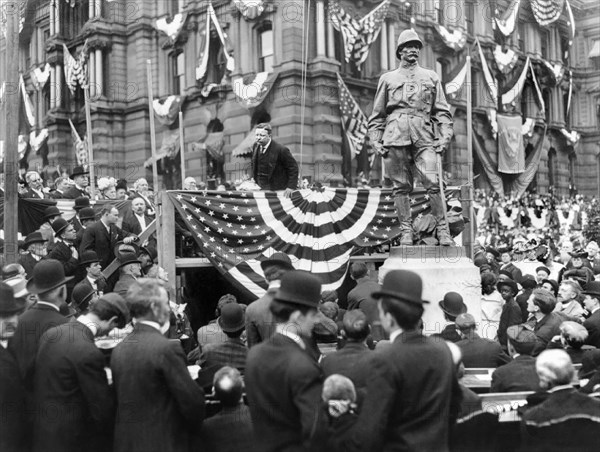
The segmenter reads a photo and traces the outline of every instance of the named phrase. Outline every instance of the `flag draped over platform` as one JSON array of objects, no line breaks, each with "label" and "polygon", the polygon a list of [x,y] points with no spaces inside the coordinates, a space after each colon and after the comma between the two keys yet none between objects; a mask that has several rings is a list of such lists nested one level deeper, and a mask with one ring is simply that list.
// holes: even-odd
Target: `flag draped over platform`
[{"label": "flag draped over platform", "polygon": [[[290,199],[274,192],[222,192],[214,191],[192,192],[168,192],[171,200],[206,257],[228,279],[242,289],[258,297],[264,293],[267,286],[259,263],[276,252],[283,252],[290,256],[295,268],[311,272],[321,279],[324,290],[336,289],[343,281],[350,257],[358,248],[379,245],[394,239],[401,233],[391,190],[345,189],[326,188],[322,191],[304,190],[296,191]],[[430,208],[427,195],[422,192],[412,197],[411,202],[413,217],[426,214]]]}]

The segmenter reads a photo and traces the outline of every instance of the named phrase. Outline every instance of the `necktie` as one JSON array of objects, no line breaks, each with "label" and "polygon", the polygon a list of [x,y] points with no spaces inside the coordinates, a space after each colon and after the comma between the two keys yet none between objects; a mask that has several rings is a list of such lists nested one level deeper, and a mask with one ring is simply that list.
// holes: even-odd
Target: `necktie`
[{"label": "necktie", "polygon": [[264,146],[260,146],[260,148],[261,154],[265,154],[266,152],[266,148]]}]

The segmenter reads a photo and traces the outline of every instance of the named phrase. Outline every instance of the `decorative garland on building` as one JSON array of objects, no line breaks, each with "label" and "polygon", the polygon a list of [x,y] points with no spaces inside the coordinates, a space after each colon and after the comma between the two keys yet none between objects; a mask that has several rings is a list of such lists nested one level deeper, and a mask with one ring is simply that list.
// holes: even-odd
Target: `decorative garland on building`
[{"label": "decorative garland on building", "polygon": [[258,106],[263,102],[274,85],[279,73],[260,72],[253,76],[241,77],[235,78],[232,82],[233,90],[236,96],[236,100],[246,108],[254,108]]},{"label": "decorative garland on building", "polygon": [[495,48],[493,53],[496,64],[500,72],[506,74],[512,71],[518,61],[519,57],[518,53],[517,53],[511,49],[508,49],[504,52],[501,45],[497,45]]},{"label": "decorative garland on building", "polygon": [[545,113],[545,104],[540,86],[532,64],[530,64],[529,69],[530,67],[531,75],[536,92],[539,106],[543,116]]},{"label": "decorative garland on building", "polygon": [[30,75],[32,82],[34,86],[37,91],[41,90],[45,85],[50,77],[50,73],[51,67],[49,63],[46,63],[43,70],[38,67],[33,70]]},{"label": "decorative garland on building", "polygon": [[552,64],[545,60],[543,60],[543,64],[548,68],[552,75],[554,80],[557,85],[560,84],[561,81],[564,76],[564,70],[565,72],[564,66],[560,63],[558,63]]},{"label": "decorative garland on building", "polygon": [[539,25],[543,26],[547,26],[559,19],[564,8],[565,0],[530,0],[531,8],[534,16]]},{"label": "decorative garland on building", "polygon": [[177,119],[180,108],[183,101],[182,97],[177,95],[173,95],[166,97],[162,102],[158,99],[153,100],[153,108],[155,115],[160,122],[165,125],[170,125]]},{"label": "decorative garland on building", "polygon": [[581,137],[580,133],[578,131],[574,130],[570,132],[566,129],[565,128],[561,129],[561,131],[562,135],[567,139],[567,144],[574,147],[578,144]]},{"label": "decorative garland on building", "polygon": [[246,20],[253,20],[261,16],[265,10],[265,5],[263,0],[235,0],[234,5]]},{"label": "decorative garland on building", "polygon": [[569,47],[571,47],[573,43],[575,36],[575,21],[572,10],[570,5],[569,0],[565,0],[565,2],[569,19],[567,23],[570,26],[571,30],[571,38],[569,41]]},{"label": "decorative garland on building", "polygon": [[187,17],[187,13],[177,13],[170,22],[167,22],[167,18],[165,17],[156,20],[155,25],[157,30],[162,32],[167,35],[172,42],[176,41],[185,23]]},{"label": "decorative garland on building", "polygon": [[40,130],[39,134],[36,134],[34,130],[30,132],[30,138],[29,143],[32,149],[36,152],[38,152],[42,145],[48,137],[48,128],[44,128]]},{"label": "decorative garland on building", "polygon": [[460,29],[456,29],[451,32],[444,26],[436,23],[434,24],[435,28],[441,37],[446,46],[456,51],[457,51],[463,48],[467,40],[467,35]]},{"label": "decorative garland on building", "polygon": [[569,86],[567,104],[567,110],[566,108],[567,115],[569,114],[571,105],[572,98],[573,80],[572,74],[572,70],[569,70]]},{"label": "decorative garland on building", "polygon": [[385,0],[365,16],[359,20],[354,19],[340,4],[337,0],[329,0],[329,17],[334,28],[341,33],[344,41],[344,50],[346,62],[354,61],[358,69],[364,63],[367,58],[371,44],[377,39],[386,16],[390,5],[390,0]]},{"label": "decorative garland on building", "polygon": [[33,128],[36,124],[36,120],[35,116],[33,103],[30,98],[25,86],[24,80],[21,74],[19,82],[24,104],[24,109],[29,126]]},{"label": "decorative garland on building", "polygon": [[495,79],[492,75],[487,64],[487,62],[480,44],[478,39],[475,40],[477,44],[480,58],[482,69],[488,90],[493,101],[495,106],[497,104],[498,94],[498,87],[497,83]]},{"label": "decorative garland on building", "polygon": [[513,33],[517,19],[520,5],[520,0],[513,0],[513,1],[499,19],[498,16],[498,10],[496,10],[496,14],[494,22],[500,31],[504,36],[509,36]]},{"label": "decorative garland on building", "polygon": [[519,77],[513,86],[507,90],[504,94],[502,94],[501,100],[503,105],[510,105],[515,106],[517,97],[521,94],[526,78],[530,63],[530,57],[527,57],[525,64]]},{"label": "decorative garland on building", "polygon": [[467,72],[467,64],[465,60],[464,65],[455,77],[450,81],[445,84],[446,95],[454,100],[457,97],[463,86],[466,78]]},{"label": "decorative garland on building", "polygon": [[204,30],[204,43],[200,46],[201,52],[199,58],[199,64],[196,68],[196,80],[200,81],[203,85],[208,69],[210,42],[210,37],[211,23],[214,25],[222,45],[221,49],[223,52],[226,59],[226,73],[223,78],[230,76],[235,67],[235,61],[228,51],[228,48],[231,48],[227,34],[223,31],[216,15],[216,13],[211,3],[209,2],[207,10],[206,24]]}]

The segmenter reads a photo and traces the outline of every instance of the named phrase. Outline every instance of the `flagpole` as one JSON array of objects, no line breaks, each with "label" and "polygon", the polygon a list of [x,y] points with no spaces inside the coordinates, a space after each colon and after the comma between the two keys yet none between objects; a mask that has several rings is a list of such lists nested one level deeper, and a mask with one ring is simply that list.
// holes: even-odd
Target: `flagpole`
[{"label": "flagpole", "polygon": [[467,100],[467,113],[466,117],[467,121],[467,156],[468,194],[468,200],[469,212],[468,210],[470,237],[471,243],[469,244],[470,248],[471,258],[473,258],[473,244],[475,240],[473,200],[474,196],[473,163],[473,141],[472,106],[471,58],[470,55],[466,57],[467,73],[466,71]]},{"label": "flagpole", "polygon": [[95,200],[95,176],[94,159],[92,137],[92,130],[91,113],[90,100],[89,77],[88,79],[88,85],[84,88],[85,94],[85,105],[86,127],[88,154],[90,181],[89,179],[90,187],[90,195],[92,200]]},{"label": "flagpole", "polygon": [[155,196],[156,212],[156,230],[157,238],[159,266],[164,268],[163,261],[163,250],[162,246],[163,242],[162,231],[162,225],[159,199],[157,161],[156,142],[153,103],[153,91],[152,68],[151,60],[147,59],[147,79],[148,87],[150,134],[152,157],[153,183]]},{"label": "flagpole", "polygon": [[18,84],[19,16],[18,3],[14,2],[1,6],[6,8],[6,66],[1,70],[6,71],[3,75],[6,82],[3,97],[2,106],[3,124],[5,145],[4,168],[5,181],[4,206],[4,241],[5,264],[15,263],[19,255],[18,244],[18,179],[19,175],[18,160],[18,129],[17,125],[19,120],[19,93]]},{"label": "flagpole", "polygon": [[181,186],[183,189],[186,177],[185,160],[184,136],[183,125],[183,115],[182,111],[179,111],[179,128],[180,150],[181,172],[181,182],[182,184]]}]

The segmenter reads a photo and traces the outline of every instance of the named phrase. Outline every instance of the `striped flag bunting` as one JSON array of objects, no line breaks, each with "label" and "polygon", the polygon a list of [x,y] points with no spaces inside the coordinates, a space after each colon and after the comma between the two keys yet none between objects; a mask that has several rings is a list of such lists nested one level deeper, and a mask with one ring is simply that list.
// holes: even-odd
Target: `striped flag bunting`
[{"label": "striped flag bunting", "polygon": [[337,0],[330,0],[329,5],[329,16],[334,27],[342,34],[344,42],[345,59],[347,62],[354,61],[359,71],[361,66],[367,58],[371,44],[377,39],[389,8],[390,0],[385,0],[365,16],[359,20],[354,19],[351,14],[346,11]]},{"label": "striped flag bunting", "polygon": [[84,138],[84,140],[81,139],[75,127],[69,118],[69,125],[70,123],[72,137],[76,152],[76,157],[78,165],[88,164],[88,155],[89,157],[87,146],[87,137]]},{"label": "striped flag bunting", "polygon": [[[268,287],[259,263],[276,252],[283,252],[289,255],[295,268],[311,272],[322,280],[322,290],[337,289],[343,282],[351,255],[362,248],[390,243],[401,234],[391,189],[343,189],[325,188],[321,190],[298,190],[289,199],[276,192],[204,191],[199,192],[179,191],[169,192],[170,199],[205,256],[228,280],[249,296],[260,298]],[[419,218],[431,211],[428,196],[423,191],[413,193],[411,200],[413,218]]]},{"label": "striped flag bunting", "polygon": [[536,21],[542,26],[546,26],[554,22],[560,18],[565,5],[565,0],[530,0],[531,8]]},{"label": "striped flag bunting", "polygon": [[87,53],[88,45],[86,40],[77,58],[74,58],[67,48],[65,44],[63,44],[63,51],[65,82],[72,94],[74,94],[78,83],[84,90],[88,85],[87,62]]},{"label": "striped flag bunting", "polygon": [[340,109],[342,117],[342,128],[348,139],[352,154],[355,157],[359,155],[364,145],[368,129],[368,121],[365,115],[345,84],[345,83],[338,72],[337,77],[338,81]]}]

